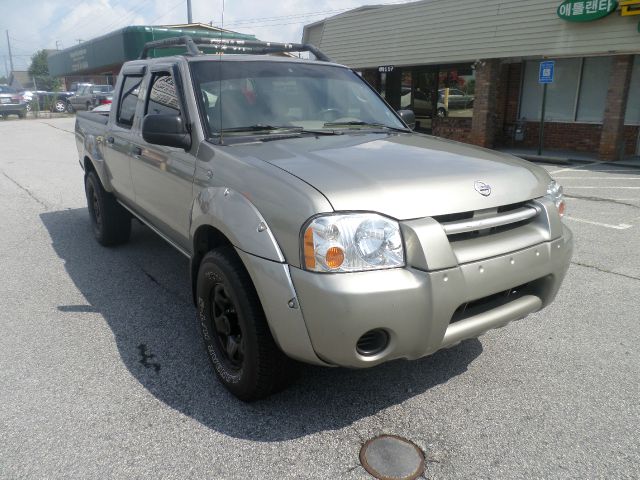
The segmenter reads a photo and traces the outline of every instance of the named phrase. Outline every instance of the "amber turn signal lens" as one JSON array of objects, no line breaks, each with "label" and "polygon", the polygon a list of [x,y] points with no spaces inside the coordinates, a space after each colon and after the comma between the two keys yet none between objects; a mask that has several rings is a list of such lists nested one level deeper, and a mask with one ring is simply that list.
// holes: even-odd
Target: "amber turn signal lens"
[{"label": "amber turn signal lens", "polygon": [[332,269],[338,268],[343,264],[345,257],[344,252],[341,248],[337,247],[330,247],[327,251],[325,258],[327,266]]},{"label": "amber turn signal lens", "polygon": [[316,264],[315,255],[315,249],[313,237],[313,228],[308,228],[305,233],[304,238],[304,253],[305,265],[307,269],[315,269]]},{"label": "amber turn signal lens", "polygon": [[566,205],[564,201],[561,201],[558,206],[558,210],[559,214],[561,217],[564,216],[565,212],[565,209]]}]

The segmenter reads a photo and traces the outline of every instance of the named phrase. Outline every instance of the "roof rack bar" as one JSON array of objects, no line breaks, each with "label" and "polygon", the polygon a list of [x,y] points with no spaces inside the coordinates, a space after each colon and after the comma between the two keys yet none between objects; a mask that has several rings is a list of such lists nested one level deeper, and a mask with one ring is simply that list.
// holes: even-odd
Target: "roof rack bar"
[{"label": "roof rack bar", "polygon": [[195,56],[204,54],[198,47],[211,48],[221,52],[228,51],[231,53],[256,53],[260,54],[292,52],[301,52],[306,51],[312,53],[319,61],[331,62],[330,58],[312,44],[284,43],[256,41],[252,40],[220,39],[208,37],[201,37],[181,36],[146,43],[139,58],[143,59],[147,58],[149,50],[156,48],[169,48],[182,45],[186,46],[187,50],[187,55]]},{"label": "roof rack bar", "polygon": [[185,45],[189,55],[194,56],[202,54],[202,53],[197,47],[191,37],[186,35],[184,36],[167,38],[167,39],[158,40],[145,43],[142,51],[138,59],[144,59],[148,58],[148,51],[157,48],[168,48]]}]

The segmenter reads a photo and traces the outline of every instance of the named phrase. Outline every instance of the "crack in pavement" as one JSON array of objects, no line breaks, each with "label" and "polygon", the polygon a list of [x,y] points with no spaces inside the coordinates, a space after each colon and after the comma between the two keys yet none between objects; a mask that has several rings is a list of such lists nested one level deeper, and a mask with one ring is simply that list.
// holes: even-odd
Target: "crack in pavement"
[{"label": "crack in pavement", "polygon": [[628,206],[633,208],[640,209],[640,206],[633,204],[624,202],[619,200],[596,197],[590,196],[570,195],[565,193],[565,197],[569,198],[585,200],[590,201],[600,202],[611,203],[624,206]]},{"label": "crack in pavement", "polygon": [[44,121],[41,121],[41,123],[42,123],[58,130],[68,133],[75,134],[75,132],[73,131],[62,128]]},{"label": "crack in pavement", "polygon": [[30,197],[47,210],[51,210],[51,206],[47,204],[44,200],[42,200],[34,194],[27,188],[23,186],[11,177],[4,172],[5,171],[0,170],[0,173],[19,188],[28,194]]},{"label": "crack in pavement", "polygon": [[146,269],[136,262],[133,262],[145,275],[151,281],[167,293],[168,293],[176,297],[181,301],[185,301],[183,297],[180,293],[169,288],[156,279],[153,275],[146,271]]},{"label": "crack in pavement", "polygon": [[580,262],[575,261],[571,261],[571,264],[593,269],[603,273],[607,273],[615,275],[634,280],[636,280],[640,281],[640,277],[637,277],[629,275],[608,270],[598,267],[594,265],[585,264]]}]

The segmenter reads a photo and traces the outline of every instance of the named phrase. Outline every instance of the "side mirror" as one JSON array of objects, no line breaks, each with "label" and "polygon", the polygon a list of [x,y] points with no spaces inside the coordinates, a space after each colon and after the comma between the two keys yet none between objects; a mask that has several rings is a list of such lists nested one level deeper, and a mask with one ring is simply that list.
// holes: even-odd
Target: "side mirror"
[{"label": "side mirror", "polygon": [[414,112],[410,110],[399,110],[398,113],[403,120],[412,130],[415,129],[416,125],[416,120]]},{"label": "side mirror", "polygon": [[181,115],[161,114],[159,115],[146,115],[143,120],[142,125],[142,135],[144,140],[149,143],[154,144],[180,148],[187,150],[191,147],[191,135],[186,131]]}]

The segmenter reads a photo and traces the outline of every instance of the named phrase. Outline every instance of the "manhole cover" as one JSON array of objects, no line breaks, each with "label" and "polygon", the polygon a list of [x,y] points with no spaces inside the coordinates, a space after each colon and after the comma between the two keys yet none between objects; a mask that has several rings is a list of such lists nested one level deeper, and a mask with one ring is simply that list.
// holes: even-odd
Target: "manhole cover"
[{"label": "manhole cover", "polygon": [[378,480],[414,480],[424,472],[424,455],[420,448],[410,441],[401,437],[393,435],[381,435],[366,442],[360,452],[360,461],[365,470]]}]

